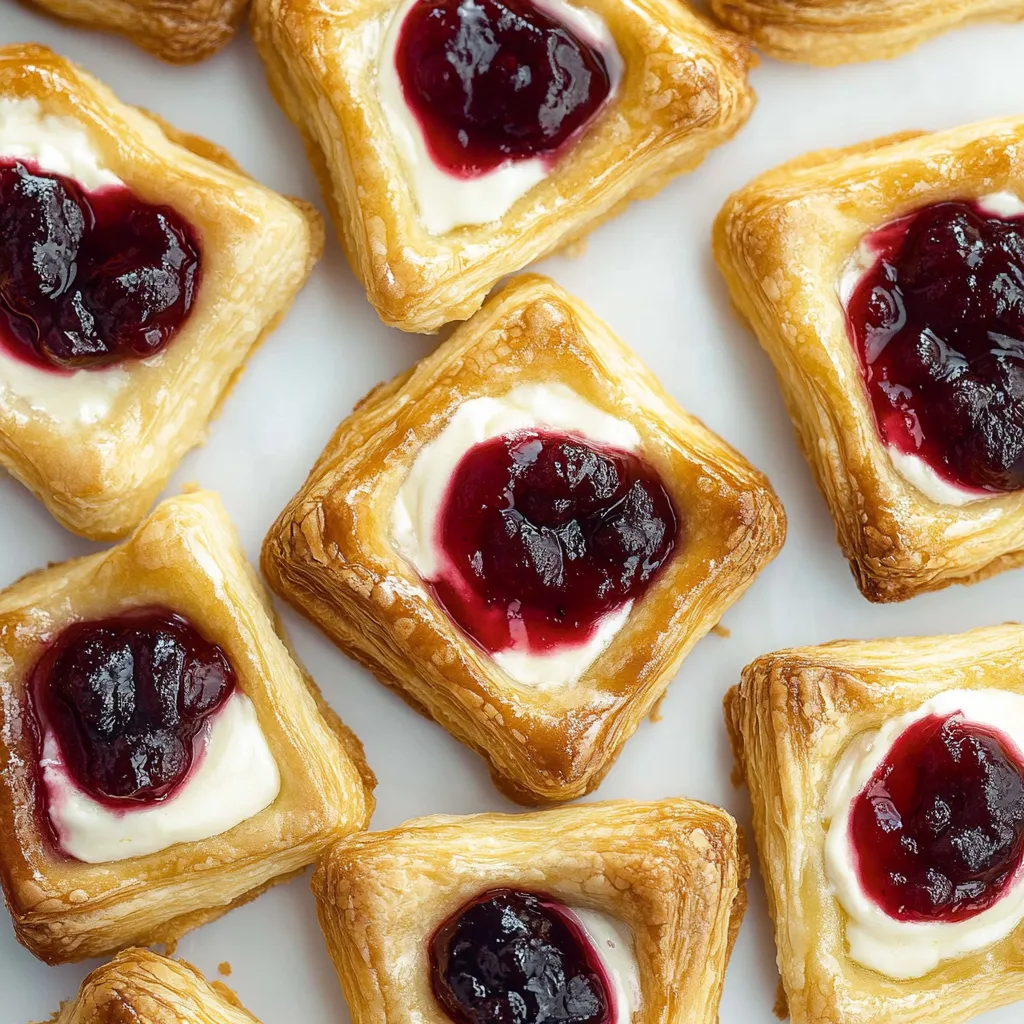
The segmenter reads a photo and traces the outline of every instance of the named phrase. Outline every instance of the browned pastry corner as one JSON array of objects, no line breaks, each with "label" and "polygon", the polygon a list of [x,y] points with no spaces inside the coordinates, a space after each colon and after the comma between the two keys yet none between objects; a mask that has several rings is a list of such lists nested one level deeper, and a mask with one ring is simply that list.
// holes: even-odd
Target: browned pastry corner
[{"label": "browned pastry corner", "polygon": [[82,27],[116,33],[163,60],[175,64],[186,64],[200,61],[216,53],[232,39],[244,15],[248,0],[25,0],[53,15]]},{"label": "browned pastry corner", "polygon": [[322,858],[312,879],[321,926],[355,1024],[441,1024],[449,1019],[440,1009],[431,990],[430,941],[441,924],[473,900],[495,889],[524,890],[558,900],[573,909],[596,912],[627,926],[641,983],[639,1004],[631,1019],[636,1024],[716,1024],[726,964],[744,912],[747,866],[733,818],[716,807],[678,798],[656,803],[606,802],[518,815],[484,814],[466,817],[439,816],[416,819],[388,832],[367,833],[336,845]]},{"label": "browned pastry corner", "polygon": [[64,526],[91,539],[114,539],[126,535],[147,513],[186,452],[204,440],[211,419],[252,352],[287,310],[323,249],[323,224],[311,205],[276,194],[248,178],[218,146],[172,129],[165,122],[120,102],[104,85],[65,59],[38,45],[0,47],[0,98],[37,103],[42,115],[62,119],[63,126],[84,132],[102,164],[145,201],[173,207],[196,230],[202,248],[202,274],[194,306],[178,332],[156,358],[122,363],[116,369],[125,379],[101,415],[80,416],[74,410],[50,409],[5,380],[0,382],[0,465],[28,487]]},{"label": "browned pastry corner", "polygon": [[626,65],[618,95],[544,180],[516,201],[499,220],[431,235],[421,219],[403,161],[389,130],[376,85],[381,25],[398,4],[392,0],[257,0],[252,7],[252,29],[274,96],[302,134],[348,260],[383,321],[407,331],[432,333],[448,322],[471,317],[499,279],[585,235],[632,200],[651,196],[674,176],[697,166],[710,150],[729,139],[747,121],[756,99],[747,82],[749,54],[738,38],[715,28],[678,0],[589,0],[584,4],[606,20]]},{"label": "browned pastry corner", "polygon": [[862,593],[871,601],[894,602],[956,583],[972,583],[1024,562],[1024,494],[1011,491],[961,505],[935,501],[899,473],[880,438],[857,356],[849,337],[840,292],[840,279],[867,233],[923,206],[953,199],[975,200],[1001,192],[1024,196],[1024,120],[1008,118],[935,133],[910,132],[845,149],[807,155],[763,175],[730,197],[716,220],[713,240],[715,257],[739,314],[748,322],[773,363],[799,441],[835,522],[837,537]]},{"label": "browned pastry corner", "polygon": [[[184,933],[256,897],[268,887],[296,876],[337,836],[366,827],[373,809],[373,775],[365,764],[361,744],[330,710],[276,629],[270,598],[247,561],[219,499],[208,492],[196,492],[164,501],[125,544],[29,575],[0,594],[0,876],[19,942],[50,964],[106,955],[129,946],[174,942]],[[221,834],[126,859],[85,863],[62,852],[49,824],[34,735],[28,680],[43,651],[71,623],[93,621],[148,607],[168,608],[202,626],[203,634],[227,652],[242,691],[251,703],[280,775],[279,794],[267,807]]]},{"label": "browned pastry corner", "polygon": [[730,28],[747,36],[758,49],[777,59],[825,65],[893,58],[946,31],[962,25],[980,21],[1016,21],[1024,18],[1024,2],[1020,0],[712,0],[712,11]]},{"label": "browned pastry corner", "polygon": [[1015,624],[982,629],[955,636],[841,642],[779,651],[754,660],[725,699],[725,714],[739,770],[749,787],[759,859],[774,927],[780,973],[792,1024],[955,1024],[1024,997],[1020,953],[1024,939],[1024,923],[1018,923],[1004,938],[964,955],[942,960],[935,968],[918,977],[890,978],[854,960],[846,937],[848,917],[830,881],[825,854],[828,794],[843,755],[889,720],[913,712],[947,690],[996,690],[1024,696],[1024,628]]},{"label": "browned pastry corner", "polygon": [[63,1005],[49,1024],[260,1024],[222,983],[209,983],[199,971],[186,962],[161,956],[147,949],[133,948],[120,953],[110,962],[92,971],[84,981],[76,997]]},{"label": "browned pastry corner", "polygon": [[[261,564],[272,588],[324,630],[339,647],[488,761],[496,783],[512,800],[533,803],[572,799],[596,788],[627,741],[664,692],[686,654],[740,596],[781,547],[785,532],[785,513],[765,478],[723,441],[680,409],[627,347],[579,301],[542,277],[528,276],[511,282],[433,354],[408,372],[371,393],[336,431],[301,490],[283,511],[265,539]],[[573,685],[551,689],[518,685],[456,625],[391,539],[395,499],[420,450],[437,436],[465,400],[501,396],[520,384],[562,384],[601,410],[628,421],[640,434],[643,458],[656,469],[685,523],[682,542],[607,648]]]}]

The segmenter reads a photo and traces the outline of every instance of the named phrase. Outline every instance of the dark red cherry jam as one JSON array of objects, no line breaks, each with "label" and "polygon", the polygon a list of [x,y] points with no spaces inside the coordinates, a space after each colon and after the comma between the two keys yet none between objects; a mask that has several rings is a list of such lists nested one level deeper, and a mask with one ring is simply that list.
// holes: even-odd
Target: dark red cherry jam
[{"label": "dark red cherry jam", "polygon": [[563,905],[541,896],[499,888],[486,893],[445,922],[430,942],[433,992],[444,1011],[455,1024],[611,1024],[615,1017],[614,993],[598,954],[576,918]]},{"label": "dark red cherry jam", "polygon": [[941,478],[966,489],[1004,493],[1024,487],[1024,217],[998,217],[969,202],[949,202],[929,206],[879,229],[865,241],[879,258],[857,286],[847,306],[848,326],[860,357],[880,436],[887,445],[922,458]]},{"label": "dark red cherry jam", "polygon": [[193,764],[195,741],[205,720],[223,705],[235,687],[235,675],[224,650],[204,639],[184,617],[162,609],[144,609],[116,619],[79,623],[66,628],[35,670],[33,689],[39,725],[53,731],[71,776],[80,787],[99,800],[149,802],[165,799],[186,779]]},{"label": "dark red cherry jam", "polygon": [[122,185],[87,192],[72,178],[39,169],[22,160],[0,159],[0,345],[36,366],[54,370],[96,367],[128,359],[144,358],[160,352],[186,320],[194,303],[200,276],[200,248],[191,227],[174,210],[145,203]]},{"label": "dark red cherry jam", "polygon": [[472,447],[459,463],[450,481],[438,522],[437,544],[445,557],[442,575],[432,582],[437,597],[459,625],[488,651],[497,652],[512,646],[539,651],[586,642],[606,614],[642,596],[672,552],[679,531],[674,506],[655,470],[631,452],[597,446],[579,437],[563,433],[529,430],[494,438]]},{"label": "dark red cherry jam", "polygon": [[1011,741],[995,730],[966,720],[958,713],[947,717],[933,716],[916,721],[899,738],[855,802],[850,819],[850,834],[864,891],[891,917],[909,921],[957,921],[972,917],[993,905],[1016,877],[1024,857],[1024,762]]},{"label": "dark red cherry jam", "polygon": [[427,147],[434,160],[449,173],[464,177],[477,176],[509,160],[553,155],[591,121],[611,93],[612,83],[609,67],[599,49],[527,0],[418,0],[405,17],[396,47],[396,65],[406,102],[422,127]]}]

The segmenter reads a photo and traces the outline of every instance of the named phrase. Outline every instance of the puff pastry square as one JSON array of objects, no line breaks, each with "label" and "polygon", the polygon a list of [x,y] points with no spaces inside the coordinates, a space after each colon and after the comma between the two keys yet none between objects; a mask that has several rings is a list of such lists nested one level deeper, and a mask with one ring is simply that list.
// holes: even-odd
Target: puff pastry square
[{"label": "puff pastry square", "polygon": [[436,816],[415,820],[389,832],[367,833],[336,845],[320,860],[312,881],[321,925],[355,1024],[448,1024],[431,991],[428,942],[443,922],[476,897],[495,888],[522,889],[551,896],[575,909],[593,910],[623,922],[631,931],[642,993],[634,1024],[713,1024],[717,1018],[725,967],[744,912],[747,864],[732,817],[718,808],[680,798],[657,803],[609,802],[521,815],[484,814],[466,817]]},{"label": "puff pastry square", "polygon": [[[253,349],[287,309],[321,251],[323,237],[321,220],[310,206],[278,195],[253,182],[220,150],[204,140],[179,133],[153,117],[120,102],[106,87],[66,60],[37,45],[0,48],[0,98],[35,100],[43,114],[66,118],[80,126],[104,165],[144,200],[173,207],[189,221],[199,236],[203,257],[200,290],[188,319],[159,356],[120,364],[116,372],[126,377],[102,412],[80,414],[77,402],[49,410],[0,368],[0,465],[24,483],[64,526],[91,539],[119,538],[135,527],[150,508],[185,452],[204,440],[208,424]],[[50,378],[47,372],[30,368],[34,376]]]},{"label": "puff pastry square", "polygon": [[773,361],[796,434],[836,523],[837,537],[862,592],[870,601],[893,602],[955,583],[972,583],[1024,562],[1024,493],[1008,493],[961,505],[935,503],[898,473],[879,435],[855,350],[848,334],[838,287],[845,267],[868,232],[923,206],[952,199],[977,199],[1004,191],[1024,196],[1024,120],[1009,118],[931,134],[909,133],[842,150],[811,154],[766,174],[729,198],[714,227],[714,251],[735,305]]},{"label": "puff pastry square", "polygon": [[232,991],[219,982],[210,983],[190,964],[158,955],[147,949],[129,949],[95,970],[84,980],[76,999],[63,1005],[50,1024],[125,1024],[138,1021],[147,1024],[260,1024],[241,1005]]},{"label": "puff pastry square", "polygon": [[[488,761],[496,784],[513,799],[528,803],[570,799],[595,789],[624,744],[664,691],[686,653],[715,624],[783,544],[785,514],[765,478],[701,424],[680,410],[631,352],[586,307],[544,278],[529,276],[512,282],[433,354],[408,373],[375,390],[338,429],[298,494],[282,513],[264,541],[262,565],[272,588],[320,626],[340,647]],[[633,424],[640,435],[642,456],[657,470],[684,522],[685,538],[604,652],[575,684],[554,691],[514,684],[491,657],[457,627],[395,547],[391,535],[391,514],[397,493],[421,448],[437,436],[464,400],[500,396],[521,383],[562,382],[596,406]]]},{"label": "puff pastry square", "polygon": [[775,930],[779,966],[793,1024],[956,1024],[989,1009],[1024,998],[1024,977],[1019,964],[1024,925],[1018,925],[1005,939],[974,954],[946,961],[922,978],[895,981],[854,962],[847,951],[845,913],[835,898],[826,873],[824,807],[833,772],[853,738],[921,705],[944,690],[996,688],[1024,695],[1024,628],[1009,624],[955,636],[836,643],[776,652],[755,660],[725,699],[725,714],[740,774],[749,786],[758,851]]},{"label": "puff pastry square", "polygon": [[712,0],[713,11],[729,27],[748,36],[761,51],[775,58],[824,66],[896,57],[934,36],[961,25],[981,21],[1015,21],[1024,18],[1024,4],[1019,0]]},{"label": "puff pastry square", "polygon": [[[0,594],[0,876],[19,940],[40,958],[51,964],[100,956],[129,946],[175,941],[180,935],[254,898],[266,888],[303,870],[336,836],[366,827],[372,810],[373,775],[365,765],[360,744],[325,704],[277,631],[270,599],[247,562],[219,499],[206,491],[165,500],[126,543],[110,550],[55,566],[26,577]],[[46,645],[70,623],[113,617],[131,608],[165,607],[187,617],[228,654],[242,691],[252,703],[282,778],[276,801],[227,832],[197,842],[180,843],[150,855],[106,863],[85,863],[63,856],[49,836],[41,810],[42,796],[30,724],[26,680]]]},{"label": "puff pastry square", "polygon": [[732,136],[749,117],[755,98],[746,80],[749,56],[737,37],[717,30],[677,0],[587,0],[582,4],[607,22],[626,66],[617,97],[543,181],[516,202],[500,220],[432,236],[422,224],[400,155],[389,130],[376,87],[380,31],[396,0],[257,0],[252,9],[253,36],[264,60],[272,93],[302,134],[349,262],[383,321],[407,331],[433,332],[448,321],[468,319],[499,279],[581,237],[635,199],[650,196],[675,175],[694,168],[710,150]]},{"label": "puff pastry square", "polygon": [[121,34],[141,48],[170,63],[183,64],[197,62],[217,52],[232,39],[244,15],[247,0],[180,0],[172,4],[157,0],[31,0],[35,5],[51,14],[80,26]]}]

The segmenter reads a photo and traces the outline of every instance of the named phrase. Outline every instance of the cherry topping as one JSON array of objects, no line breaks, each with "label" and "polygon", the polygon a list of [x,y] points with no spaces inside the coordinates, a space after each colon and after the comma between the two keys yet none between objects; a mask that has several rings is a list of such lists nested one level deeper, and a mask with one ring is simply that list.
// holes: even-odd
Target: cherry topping
[{"label": "cherry topping", "polygon": [[80,787],[99,800],[150,802],[166,798],[187,777],[193,764],[195,741],[205,720],[224,704],[236,686],[234,672],[224,650],[204,639],[184,617],[162,609],[147,609],[114,619],[74,624],[66,629],[42,659],[34,674],[34,697],[41,724],[54,732],[69,771]]},{"label": "cherry topping", "polygon": [[613,990],[599,956],[577,920],[565,907],[550,899],[514,890],[498,889],[483,894],[443,924],[430,943],[433,992],[447,1016],[457,1024],[610,1024],[615,1018]]},{"label": "cherry topping", "polygon": [[969,918],[994,905],[1014,879],[1024,858],[1024,763],[1011,741],[993,729],[965,720],[959,713],[947,717],[929,716],[914,723],[900,736],[852,807],[850,833],[863,889],[889,916],[908,921],[957,921]]},{"label": "cherry topping", "polygon": [[403,20],[396,51],[396,66],[406,102],[421,125],[432,158],[452,175],[475,177],[506,162],[537,156],[551,156],[587,125],[608,98],[612,87],[610,71],[600,51],[528,0],[417,0]]},{"label": "cherry topping", "polygon": [[678,531],[674,504],[653,468],[630,452],[600,446],[566,433],[528,430],[494,438],[470,448],[453,472],[438,521],[437,545],[445,557],[441,576],[432,582],[437,597],[460,626],[489,652],[524,645],[536,651],[585,642],[608,613],[642,596],[674,548]]},{"label": "cherry topping", "polygon": [[865,240],[879,259],[860,281],[847,306],[848,326],[859,354],[879,432],[886,445],[921,458],[942,478],[963,488],[1004,493],[1024,487],[1024,217],[1000,218],[969,202],[948,202],[930,206],[879,229]]},{"label": "cherry topping", "polygon": [[73,179],[37,168],[22,160],[0,159],[0,344],[27,361],[43,368],[60,370],[95,367],[122,360],[149,357],[160,351],[183,324],[194,303],[200,272],[200,250],[191,227],[175,211],[143,202],[123,185],[87,192]]}]

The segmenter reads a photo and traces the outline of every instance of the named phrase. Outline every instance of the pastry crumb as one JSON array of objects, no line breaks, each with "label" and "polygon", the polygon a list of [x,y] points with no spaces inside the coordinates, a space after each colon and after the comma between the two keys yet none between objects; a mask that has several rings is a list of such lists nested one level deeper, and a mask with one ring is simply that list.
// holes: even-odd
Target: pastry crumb
[{"label": "pastry crumb", "polygon": [[789,1016],[789,1008],[788,1001],[782,981],[780,979],[777,990],[776,999],[773,1008],[774,1015],[781,1021],[785,1021]]},{"label": "pastry crumb", "polygon": [[717,636],[723,638],[731,638],[731,630],[719,623],[712,627],[711,632]]},{"label": "pastry crumb", "polygon": [[656,724],[662,721],[663,717],[661,713],[662,706],[667,696],[667,689],[656,701],[652,708],[648,717],[650,722]]},{"label": "pastry crumb", "polygon": [[225,961],[218,964],[218,970],[219,974],[225,977],[230,977],[232,973],[232,968],[230,962]]}]

